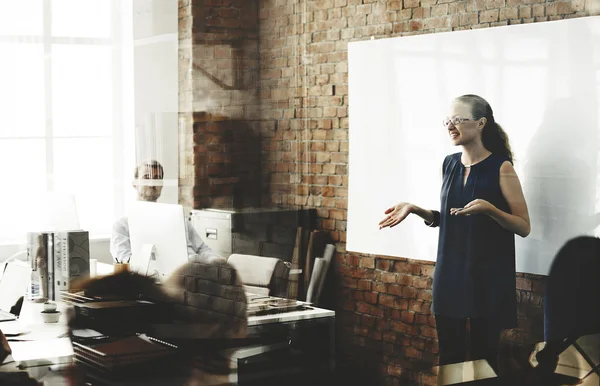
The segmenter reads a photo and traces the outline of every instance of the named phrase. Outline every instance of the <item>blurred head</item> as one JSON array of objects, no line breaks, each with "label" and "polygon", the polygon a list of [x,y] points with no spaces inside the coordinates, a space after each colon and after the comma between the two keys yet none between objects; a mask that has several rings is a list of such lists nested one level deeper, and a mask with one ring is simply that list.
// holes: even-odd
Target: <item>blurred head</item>
[{"label": "blurred head", "polygon": [[452,104],[448,117],[444,120],[444,124],[448,131],[454,145],[466,145],[481,142],[486,149],[494,154],[503,155],[509,158],[512,163],[513,158],[508,138],[501,126],[496,121],[490,104],[483,98],[479,96],[471,94],[466,94],[455,99]]},{"label": "blurred head", "polygon": [[157,160],[150,160],[135,167],[133,186],[136,190],[138,199],[142,201],[156,202],[160,196],[162,191],[164,172],[162,165]]},{"label": "blurred head", "polygon": [[597,277],[600,273],[600,238],[589,236],[579,236],[568,241],[560,248],[551,265],[549,274],[544,302],[544,316],[545,340],[549,341],[560,340],[568,337],[573,338],[589,334],[600,333],[600,309],[598,305],[600,301],[600,281]]}]

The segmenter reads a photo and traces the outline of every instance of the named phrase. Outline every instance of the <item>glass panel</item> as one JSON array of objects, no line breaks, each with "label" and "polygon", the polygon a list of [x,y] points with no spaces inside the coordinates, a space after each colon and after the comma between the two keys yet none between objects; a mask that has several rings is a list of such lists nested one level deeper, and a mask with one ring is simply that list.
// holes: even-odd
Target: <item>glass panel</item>
[{"label": "glass panel", "polygon": [[44,72],[44,58],[43,45],[39,44],[15,43],[0,43],[0,85],[0,137],[18,137],[43,136],[45,131]]},{"label": "glass panel", "polygon": [[111,47],[78,45],[62,45],[58,44],[53,46],[52,65],[53,122],[54,136],[83,136],[112,135],[112,106],[113,98],[112,75],[112,58]]},{"label": "glass panel", "polygon": [[111,13],[113,1],[109,0],[52,0],[52,36],[100,38],[107,38],[111,36]]},{"label": "glass panel", "polygon": [[113,168],[112,155],[112,138],[76,139],[61,138],[54,140],[54,191],[75,195],[81,228],[91,233],[109,235],[114,219],[114,188],[112,172]]},{"label": "glass panel", "polygon": [[0,35],[42,35],[43,31],[43,0],[0,0]]},{"label": "glass panel", "polygon": [[0,243],[23,239],[31,220],[27,209],[35,200],[39,200],[40,194],[46,191],[45,144],[44,139],[30,140],[0,140],[0,165],[3,165],[2,178],[0,193],[0,235]]}]

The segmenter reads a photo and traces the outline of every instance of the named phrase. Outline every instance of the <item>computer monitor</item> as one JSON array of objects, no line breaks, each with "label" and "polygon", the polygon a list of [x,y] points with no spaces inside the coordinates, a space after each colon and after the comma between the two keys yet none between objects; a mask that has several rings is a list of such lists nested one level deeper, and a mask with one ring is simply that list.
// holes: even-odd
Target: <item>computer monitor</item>
[{"label": "computer monitor", "polygon": [[[132,206],[128,217],[128,221],[132,256],[130,262],[131,270],[143,274],[152,276],[157,274],[157,280],[163,281],[188,261],[187,242],[184,211],[181,205],[136,201]],[[153,250],[152,258],[149,254]]]}]

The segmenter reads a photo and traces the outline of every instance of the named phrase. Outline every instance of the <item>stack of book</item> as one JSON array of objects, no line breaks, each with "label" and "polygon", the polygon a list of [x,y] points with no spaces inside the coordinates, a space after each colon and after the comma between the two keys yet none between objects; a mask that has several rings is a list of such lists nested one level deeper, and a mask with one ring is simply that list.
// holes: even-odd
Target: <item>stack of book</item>
[{"label": "stack of book", "polygon": [[87,366],[105,373],[117,373],[141,366],[150,366],[155,360],[165,358],[174,355],[176,352],[177,346],[159,340],[143,334],[125,337],[107,341],[102,341],[92,344],[85,344],[73,342],[73,347],[75,355],[75,359],[79,362]]}]

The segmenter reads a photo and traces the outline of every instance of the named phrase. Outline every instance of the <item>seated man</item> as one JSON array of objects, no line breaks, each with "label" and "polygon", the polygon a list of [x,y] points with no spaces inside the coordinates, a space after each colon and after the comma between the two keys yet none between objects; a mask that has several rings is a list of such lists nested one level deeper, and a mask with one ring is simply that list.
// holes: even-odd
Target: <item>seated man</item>
[{"label": "seated man", "polygon": [[[164,176],[164,169],[158,161],[152,160],[139,165],[135,167],[133,186],[136,190],[138,200],[152,202],[156,202],[160,196],[162,191],[162,180]],[[131,246],[129,232],[128,219],[124,216],[114,224],[111,238],[110,247],[111,254],[118,262],[129,262],[131,255]],[[218,260],[226,260],[212,251],[202,240],[198,234],[188,221],[185,221],[188,254],[189,258],[199,261],[208,262]]]}]

